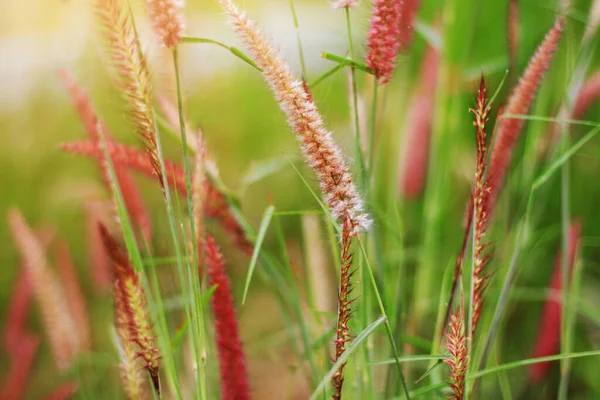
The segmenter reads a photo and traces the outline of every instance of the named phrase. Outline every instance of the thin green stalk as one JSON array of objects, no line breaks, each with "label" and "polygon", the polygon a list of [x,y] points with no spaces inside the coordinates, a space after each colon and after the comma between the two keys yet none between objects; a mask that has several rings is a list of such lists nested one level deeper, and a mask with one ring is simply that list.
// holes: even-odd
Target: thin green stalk
[{"label": "thin green stalk", "polygon": [[[205,340],[205,324],[203,310],[198,302],[202,297],[202,291],[200,283],[199,266],[198,264],[199,258],[197,242],[201,232],[195,232],[195,223],[190,223],[190,229],[192,245],[192,259],[191,266],[188,260],[188,283],[191,287],[190,300],[190,304],[193,304],[192,311],[193,318],[197,324],[190,324],[193,332],[192,348],[194,349],[194,359],[195,357],[198,384],[196,385],[201,399],[208,399],[206,368],[206,356],[207,348]],[[177,103],[182,144],[183,158],[187,199],[187,208],[192,222],[194,214],[192,189],[191,180],[191,170],[188,149],[188,143],[183,108],[180,71],[178,57],[178,46],[175,46],[172,53],[176,82]]]},{"label": "thin green stalk", "polygon": [[[366,188],[368,180],[368,173],[361,144],[359,115],[358,102],[358,92],[355,69],[351,67],[352,98],[354,111],[355,139],[355,144],[357,160],[358,160],[362,178],[361,181],[363,189]],[[354,62],[354,49],[352,37],[351,23],[350,16],[350,12],[348,8],[345,8],[346,21],[348,41],[350,62]]]},{"label": "thin green stalk", "polygon": [[307,82],[308,80],[304,54],[301,39],[298,20],[295,8],[294,2],[293,0],[289,0],[289,2],[293,18],[297,39],[297,43],[299,54],[300,61],[301,65],[302,77],[303,81]]}]

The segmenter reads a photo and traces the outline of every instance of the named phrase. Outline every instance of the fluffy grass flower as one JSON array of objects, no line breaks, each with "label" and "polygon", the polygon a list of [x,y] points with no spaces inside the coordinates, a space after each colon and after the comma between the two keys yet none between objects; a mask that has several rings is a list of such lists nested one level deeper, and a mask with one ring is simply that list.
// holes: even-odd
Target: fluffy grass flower
[{"label": "fluffy grass flower", "polygon": [[367,65],[374,73],[380,85],[386,83],[391,79],[393,71],[395,67],[396,58],[400,48],[403,0],[373,0],[373,8],[367,40],[367,45],[368,49],[366,57]]},{"label": "fluffy grass flower", "polygon": [[302,82],[293,76],[289,67],[267,40],[263,36],[254,22],[238,9],[232,0],[220,0],[236,31],[252,54],[258,66],[263,69],[263,74],[281,108],[286,115],[290,126],[301,143],[307,164],[313,169],[317,176],[324,200],[334,218],[344,221],[350,220],[353,235],[369,227],[370,222],[364,210],[363,202],[339,147],[334,141],[331,133],[325,127],[316,105]]},{"label": "fluffy grass flower", "polygon": [[148,14],[152,23],[155,32],[160,44],[168,48],[172,48],[178,44],[182,35],[184,29],[184,25],[182,13],[183,2],[180,0],[146,0]]},{"label": "fluffy grass flower", "polygon": [[225,273],[224,262],[220,250],[212,236],[209,233],[206,237],[205,249],[206,261],[208,267],[209,285],[216,287],[211,298],[211,302],[215,323],[219,363],[220,367],[221,395],[223,400],[239,400],[250,399],[250,389],[244,351],[240,337],[238,323],[234,306],[234,301],[231,291],[229,279]]}]

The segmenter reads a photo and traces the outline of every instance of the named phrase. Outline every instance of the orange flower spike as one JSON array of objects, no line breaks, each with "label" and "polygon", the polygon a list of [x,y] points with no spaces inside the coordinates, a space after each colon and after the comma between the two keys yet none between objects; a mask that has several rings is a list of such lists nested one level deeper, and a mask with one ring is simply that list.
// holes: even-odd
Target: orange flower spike
[{"label": "orange flower spike", "polygon": [[151,377],[155,390],[160,394],[159,369],[160,352],[155,343],[155,339],[150,321],[145,294],[138,275],[129,262],[128,255],[124,252],[104,225],[100,224],[99,229],[107,250],[114,263],[115,273],[115,284],[119,286],[117,292],[123,299],[115,298],[123,303],[128,319],[129,334],[132,341],[140,347],[139,356],[145,361],[145,367]]}]

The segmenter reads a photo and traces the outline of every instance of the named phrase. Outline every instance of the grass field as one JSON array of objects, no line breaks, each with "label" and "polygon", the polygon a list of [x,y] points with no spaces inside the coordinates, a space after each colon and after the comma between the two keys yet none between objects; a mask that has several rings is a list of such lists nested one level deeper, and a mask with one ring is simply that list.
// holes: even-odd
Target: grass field
[{"label": "grass field", "polygon": [[174,0],[27,1],[20,3],[0,0],[0,128],[0,234],[5,273],[0,275],[0,399],[418,399],[592,399],[600,396],[597,366],[600,354],[600,221],[598,216],[600,133],[600,1],[477,0],[273,1],[188,1],[181,9]]}]

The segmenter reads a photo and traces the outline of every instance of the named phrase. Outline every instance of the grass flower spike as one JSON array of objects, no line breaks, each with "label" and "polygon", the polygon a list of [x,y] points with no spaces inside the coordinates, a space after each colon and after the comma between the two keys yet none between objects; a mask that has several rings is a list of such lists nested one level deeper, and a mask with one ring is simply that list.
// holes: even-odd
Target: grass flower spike
[{"label": "grass flower spike", "polygon": [[353,8],[357,6],[359,2],[358,0],[337,0],[332,4],[335,9],[348,8]]},{"label": "grass flower spike", "polygon": [[325,202],[334,218],[344,221],[350,220],[353,235],[368,228],[370,222],[364,210],[363,202],[340,149],[334,141],[330,132],[326,130],[321,116],[314,102],[301,81],[293,76],[289,67],[262,35],[255,23],[239,10],[232,0],[220,0],[237,32],[253,55],[258,66],[263,69],[264,76],[281,108],[288,118],[288,122],[301,144],[307,162],[317,175]]},{"label": "grass flower spike", "polygon": [[64,370],[68,368],[74,360],[80,347],[79,337],[72,318],[69,312],[69,307],[63,290],[49,266],[43,247],[19,211],[11,210],[8,218],[13,237],[24,261],[41,313],[42,320],[54,359],[59,369]]},{"label": "grass flower spike", "polygon": [[119,76],[121,85],[127,101],[132,120],[151,160],[154,172],[159,178],[162,186],[163,182],[158,152],[154,112],[152,106],[150,74],[135,31],[133,25],[132,16],[125,12],[125,7],[121,0],[97,0],[96,11],[106,40],[112,63]]},{"label": "grass flower spike", "polygon": [[153,26],[156,35],[160,43],[167,48],[172,48],[178,44],[182,35],[184,28],[183,18],[181,14],[181,10],[183,5],[181,0],[147,0],[147,10]]},{"label": "grass flower spike", "polygon": [[448,398],[454,400],[463,400],[465,392],[465,384],[466,372],[468,367],[469,361],[467,343],[467,339],[464,324],[464,306],[461,298],[461,304],[455,313],[451,315],[449,325],[445,335],[445,342],[449,355],[443,360],[450,367],[450,386],[452,390],[452,394]]},{"label": "grass flower spike", "polygon": [[[545,73],[549,66],[562,34],[565,23],[565,17],[559,17],[544,39],[531,59],[525,71],[518,84],[513,91],[504,110],[504,114],[519,115],[527,114],[535,96],[536,92]],[[499,123],[489,165],[488,177],[490,188],[490,196],[487,206],[487,213],[491,214],[493,210],[507,171],[518,136],[524,125],[524,119],[508,118],[502,118]]]},{"label": "grass flower spike", "polygon": [[130,339],[139,346],[139,355],[144,361],[144,365],[152,380],[155,390],[160,394],[159,371],[159,350],[155,345],[155,340],[148,312],[146,308],[146,297],[138,275],[129,262],[128,256],[123,251],[104,225],[98,225],[106,248],[114,263],[115,275],[115,284],[117,288],[114,302],[118,302],[116,311],[120,313],[126,312],[126,317],[120,314],[116,317],[118,326],[122,318],[127,318]]},{"label": "grass flower spike", "polygon": [[380,85],[386,83],[391,79],[393,71],[395,67],[396,58],[400,48],[400,41],[402,17],[403,0],[374,0],[367,41],[368,50],[366,55],[367,65],[374,73]]},{"label": "grass flower spike", "polygon": [[231,291],[229,280],[225,272],[223,259],[219,249],[213,237],[208,233],[205,244],[205,255],[208,266],[209,284],[216,287],[211,298],[211,303],[214,314],[221,382],[221,395],[223,400],[241,400],[250,399],[250,389],[244,352],[239,333],[239,329],[234,306],[234,301]]},{"label": "grass flower spike", "polygon": [[[560,292],[563,290],[562,285],[562,252],[559,248],[556,258],[554,270],[548,287],[551,292],[548,299],[545,302],[534,346],[532,357],[536,358],[549,356],[557,354],[560,350],[561,330],[561,309]],[[572,221],[568,233],[567,260],[569,273],[571,272],[575,263],[581,232],[581,226],[579,222]],[[529,376],[532,383],[539,383],[547,376],[552,363],[550,362],[532,364],[529,370]]]}]

